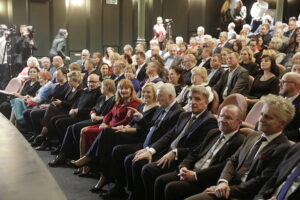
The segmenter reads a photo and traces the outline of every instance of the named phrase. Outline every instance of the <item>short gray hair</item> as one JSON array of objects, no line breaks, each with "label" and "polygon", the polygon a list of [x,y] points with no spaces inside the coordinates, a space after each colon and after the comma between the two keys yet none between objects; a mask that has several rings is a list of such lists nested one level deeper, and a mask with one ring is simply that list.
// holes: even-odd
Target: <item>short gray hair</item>
[{"label": "short gray hair", "polygon": [[169,94],[175,99],[176,97],[176,93],[175,89],[173,85],[169,83],[165,83],[158,87],[159,90],[163,90]]},{"label": "short gray hair", "polygon": [[263,101],[264,106],[267,106],[276,110],[277,112],[277,116],[280,121],[286,122],[287,125],[293,118],[295,114],[295,108],[293,104],[286,99],[280,96],[272,95],[274,94],[270,94],[266,96],[263,96],[261,99],[262,103]]},{"label": "short gray hair", "polygon": [[208,100],[210,95],[206,88],[204,86],[196,85],[192,85],[190,89],[190,94],[197,93],[202,94],[204,98],[205,98],[208,103],[210,101]]}]

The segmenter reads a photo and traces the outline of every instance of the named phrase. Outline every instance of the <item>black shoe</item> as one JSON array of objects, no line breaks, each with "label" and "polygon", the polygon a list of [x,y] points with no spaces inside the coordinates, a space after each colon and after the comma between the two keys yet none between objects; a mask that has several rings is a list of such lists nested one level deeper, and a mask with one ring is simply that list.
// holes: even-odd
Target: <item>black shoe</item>
[{"label": "black shoe", "polygon": [[38,135],[31,144],[32,147],[36,147],[41,145],[44,140],[45,137],[40,135]]},{"label": "black shoe", "polygon": [[37,135],[32,135],[28,140],[29,143],[33,142],[35,140],[36,136]]},{"label": "black shoe", "polygon": [[55,149],[51,151],[51,155],[58,155],[60,152],[60,148],[62,147],[58,146],[57,148],[53,148]]},{"label": "black shoe", "polygon": [[104,193],[100,193],[100,197],[105,198],[103,199],[118,198],[127,198],[128,196],[128,195],[125,191],[123,187],[121,187],[115,186],[115,187],[108,191],[109,192]]},{"label": "black shoe", "polygon": [[62,153],[58,155],[57,155],[54,160],[51,161],[47,164],[51,167],[56,167],[58,166],[66,163],[65,155]]},{"label": "black shoe", "polygon": [[39,151],[43,151],[47,150],[47,147],[50,151],[51,149],[51,142],[50,144],[49,140],[45,139],[47,140],[44,140],[42,144],[39,146],[35,148],[35,149]]},{"label": "black shoe", "polygon": [[94,187],[88,190],[93,193],[98,193],[103,192],[103,189],[101,188],[96,188]]},{"label": "black shoe", "polygon": [[82,170],[80,169],[76,169],[73,173],[74,175],[78,175],[82,173]]}]

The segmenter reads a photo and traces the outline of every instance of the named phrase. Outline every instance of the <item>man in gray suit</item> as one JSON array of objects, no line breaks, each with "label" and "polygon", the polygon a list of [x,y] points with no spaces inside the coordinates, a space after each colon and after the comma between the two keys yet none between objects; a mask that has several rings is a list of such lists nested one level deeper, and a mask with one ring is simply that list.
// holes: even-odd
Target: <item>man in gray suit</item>
[{"label": "man in gray suit", "polygon": [[229,70],[225,71],[221,78],[214,87],[214,88],[218,94],[220,99],[224,100],[225,98],[231,94],[238,93],[244,95],[248,94],[249,80],[249,75],[248,71],[239,65],[239,57],[238,53],[234,52],[228,54],[226,59]]},{"label": "man in gray suit", "polygon": [[181,64],[182,59],[181,57],[177,55],[177,45],[175,44],[170,44],[169,46],[168,44],[168,49],[169,55],[164,61],[165,67],[168,68],[173,67],[171,66],[176,66]]},{"label": "man in gray suit", "polygon": [[282,132],[284,128],[293,118],[295,111],[294,106],[287,100],[282,97],[273,95],[269,95],[262,98],[263,106],[259,119],[258,130],[261,132],[254,132],[249,135],[236,153],[230,158],[222,172],[217,185],[206,189],[204,192],[190,197],[186,200],[207,200],[230,199],[252,199],[256,195],[267,180],[271,177],[288,150],[290,145],[286,136]]}]

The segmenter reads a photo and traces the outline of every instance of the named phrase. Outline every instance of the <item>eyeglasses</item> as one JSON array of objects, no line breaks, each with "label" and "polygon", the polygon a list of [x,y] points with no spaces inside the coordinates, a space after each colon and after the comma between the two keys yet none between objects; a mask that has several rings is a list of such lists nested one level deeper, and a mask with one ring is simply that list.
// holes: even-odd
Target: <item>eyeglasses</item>
[{"label": "eyeglasses", "polygon": [[296,83],[294,81],[290,81],[280,80],[280,84],[291,83]]},{"label": "eyeglasses", "polygon": [[88,83],[98,83],[98,81],[88,81]]}]

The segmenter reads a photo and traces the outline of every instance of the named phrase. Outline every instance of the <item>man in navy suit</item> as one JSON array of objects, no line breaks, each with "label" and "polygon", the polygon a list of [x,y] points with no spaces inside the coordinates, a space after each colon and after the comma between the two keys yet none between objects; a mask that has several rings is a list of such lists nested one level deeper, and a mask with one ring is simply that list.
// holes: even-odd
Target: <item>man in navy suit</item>
[{"label": "man in navy suit", "polygon": [[291,140],[295,142],[299,142],[300,140],[300,130],[299,132],[300,124],[300,75],[296,73],[292,72],[289,72],[284,75],[281,80],[280,85],[280,94],[284,97],[294,105],[296,110],[295,116],[291,122],[287,125],[283,131],[283,133],[287,136],[289,140]]},{"label": "man in navy suit", "polygon": [[300,143],[296,143],[298,144],[293,145],[286,155],[285,158],[281,163],[277,169],[274,174],[266,183],[262,188],[259,193],[255,198],[255,200],[262,200],[266,199],[277,200],[300,200],[300,181],[299,177],[300,173],[299,169],[300,167]]},{"label": "man in navy suit", "polygon": [[227,160],[239,147],[243,142],[245,136],[240,133],[239,129],[242,122],[242,112],[236,105],[228,105],[223,107],[218,118],[218,124],[219,128],[211,130],[207,135],[201,145],[200,145],[192,152],[187,155],[178,167],[178,170],[159,176],[155,181],[154,189],[155,193],[155,200],[162,199],[175,200],[183,199],[189,196],[203,191],[205,188],[215,184],[221,172],[225,165]]},{"label": "man in navy suit", "polygon": [[[217,121],[212,113],[207,109],[209,94],[205,87],[201,86],[192,86],[190,96],[190,108],[191,112],[182,113],[178,118],[176,126],[154,143],[149,145],[135,154],[127,156],[125,163],[127,177],[128,189],[133,190],[132,199],[152,199],[154,181],[156,177],[164,173],[169,172],[174,170],[186,155],[196,147],[203,142],[204,138],[211,129],[217,128]],[[144,187],[146,191],[146,196],[144,193]]]}]

